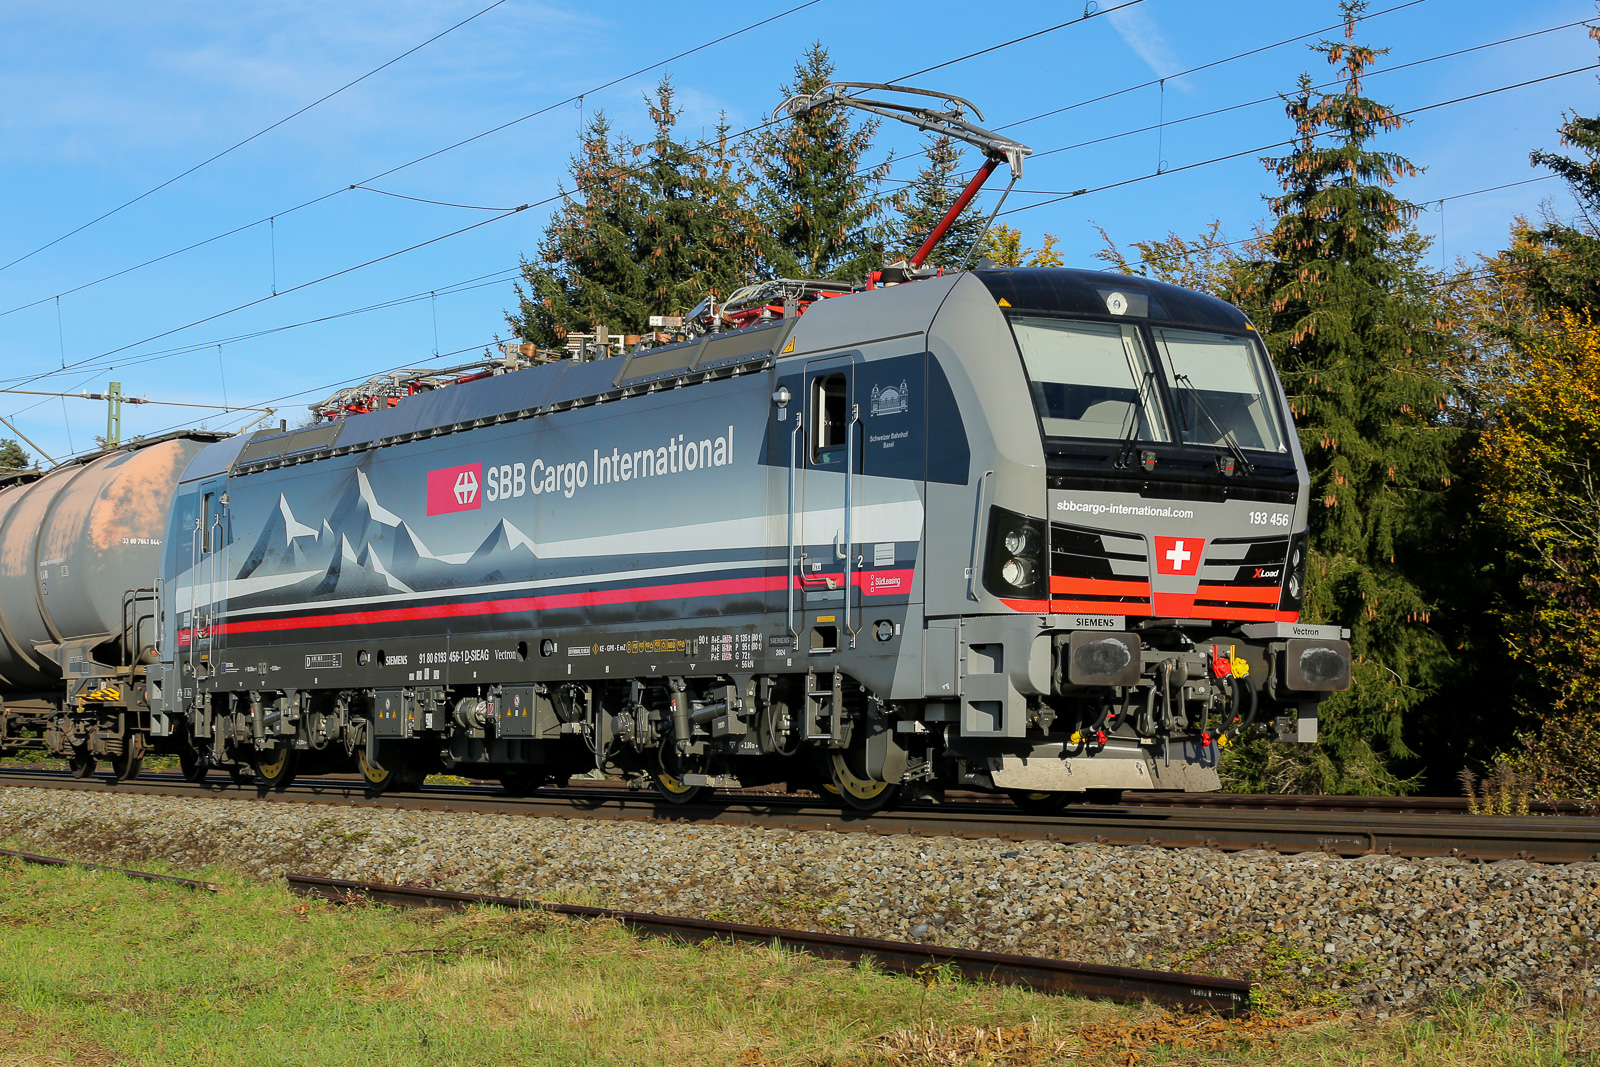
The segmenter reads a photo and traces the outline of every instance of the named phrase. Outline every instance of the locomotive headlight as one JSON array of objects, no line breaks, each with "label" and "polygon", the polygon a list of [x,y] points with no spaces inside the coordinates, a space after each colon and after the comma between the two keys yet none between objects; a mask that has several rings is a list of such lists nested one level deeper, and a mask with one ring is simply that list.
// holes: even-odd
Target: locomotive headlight
[{"label": "locomotive headlight", "polygon": [[1002,541],[1006,551],[1014,556],[1028,555],[1033,553],[1037,548],[1036,539],[1036,531],[1028,526],[1022,526],[1006,531]]},{"label": "locomotive headlight", "polygon": [[1001,576],[1005,582],[1021,590],[1025,589],[1033,583],[1035,572],[1035,567],[1030,561],[1013,557],[1005,562],[1001,568]]},{"label": "locomotive headlight", "polygon": [[1030,518],[999,507],[991,507],[989,514],[987,549],[983,571],[983,584],[994,594],[1002,597],[1042,600],[1048,597],[1046,523],[1042,520]]},{"label": "locomotive headlight", "polygon": [[1302,531],[1291,538],[1286,563],[1286,574],[1279,605],[1280,610],[1298,612],[1302,605],[1305,583],[1307,555],[1306,532]]}]

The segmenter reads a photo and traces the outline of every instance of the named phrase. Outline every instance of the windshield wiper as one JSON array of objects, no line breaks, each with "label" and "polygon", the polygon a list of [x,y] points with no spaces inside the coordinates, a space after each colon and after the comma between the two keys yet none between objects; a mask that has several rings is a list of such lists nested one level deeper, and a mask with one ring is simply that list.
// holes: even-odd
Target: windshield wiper
[{"label": "windshield wiper", "polygon": [[1122,470],[1128,467],[1137,439],[1142,414],[1144,410],[1146,391],[1150,386],[1154,377],[1154,370],[1147,370],[1144,374],[1137,392],[1134,404],[1130,406],[1129,426],[1122,436],[1114,465],[1116,469]]},{"label": "windshield wiper", "polygon": [[1234,456],[1244,474],[1249,475],[1253,473],[1253,466],[1231,430],[1223,430],[1205,403],[1200,392],[1186,374],[1173,374],[1174,382],[1186,386],[1196,406],[1217,433],[1221,444],[1225,445]]}]

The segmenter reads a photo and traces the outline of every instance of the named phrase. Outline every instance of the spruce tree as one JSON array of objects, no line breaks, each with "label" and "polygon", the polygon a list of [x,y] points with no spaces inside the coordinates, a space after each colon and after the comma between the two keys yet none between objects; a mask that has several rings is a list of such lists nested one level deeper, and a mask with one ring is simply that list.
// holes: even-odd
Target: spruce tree
[{"label": "spruce tree", "polygon": [[[927,163],[907,190],[901,194],[897,205],[900,216],[899,243],[903,256],[909,258],[922,244],[959,195],[966,183],[959,175],[960,151],[957,142],[945,135],[932,138],[927,151]],[[985,219],[980,216],[981,206],[974,200],[958,217],[924,261],[924,266],[957,267],[965,260],[974,243],[980,236]]]},{"label": "spruce tree", "polygon": [[1434,605],[1420,584],[1448,478],[1451,434],[1440,419],[1448,391],[1427,372],[1433,338],[1423,279],[1407,265],[1408,234],[1418,209],[1390,191],[1397,179],[1417,173],[1408,159],[1370,147],[1373,138],[1403,125],[1390,108],[1363,95],[1362,75],[1381,52],[1353,40],[1364,2],[1345,0],[1345,38],[1315,45],[1338,70],[1341,86],[1337,92],[1317,93],[1306,74],[1286,107],[1297,133],[1292,153],[1267,162],[1284,191],[1268,201],[1277,220],[1265,243],[1270,261],[1252,301],[1291,402],[1310,473],[1310,548],[1304,619],[1350,626],[1355,659],[1353,689],[1323,702],[1321,753],[1298,769],[1295,788],[1340,792],[1383,792],[1401,788],[1392,766],[1412,753],[1402,737],[1405,714],[1432,693],[1451,659],[1429,622]]},{"label": "spruce tree", "polygon": [[28,469],[31,460],[30,456],[15,439],[0,439],[0,474],[7,474]]},{"label": "spruce tree", "polygon": [[[878,121],[853,122],[851,109],[837,106],[812,109],[759,135],[752,150],[756,204],[765,237],[763,252],[769,270],[778,277],[855,278],[881,266],[883,253],[878,223],[885,210],[874,194],[888,170],[888,163],[866,168],[863,157],[871,150]],[[780,87],[784,97],[814,92],[832,80],[834,67],[826,49],[819,41],[810,46],[795,65],[793,83]]]},{"label": "spruce tree", "polygon": [[598,112],[585,131],[579,153],[569,164],[574,187],[551,218],[534,259],[523,258],[518,310],[506,317],[514,332],[524,340],[550,346],[572,331],[587,332],[598,324],[621,332],[644,332],[650,315],[683,313],[710,293],[722,297],[752,279],[757,260],[759,227],[736,174],[737,160],[724,122],[706,144],[685,144],[674,137],[679,115],[670,81],[664,78],[647,104],[656,133],[641,145],[624,138],[613,140],[610,122]]}]

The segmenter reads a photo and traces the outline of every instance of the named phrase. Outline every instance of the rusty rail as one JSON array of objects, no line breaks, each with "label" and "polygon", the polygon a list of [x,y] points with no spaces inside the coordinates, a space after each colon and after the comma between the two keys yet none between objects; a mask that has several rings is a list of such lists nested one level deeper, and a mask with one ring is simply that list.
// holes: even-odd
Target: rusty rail
[{"label": "rusty rail", "polygon": [[520,898],[463,893],[406,885],[387,885],[292,874],[286,878],[292,892],[340,902],[360,898],[403,907],[466,907],[486,905],[518,910],[538,910],[575,918],[613,920],[635,933],[696,943],[711,940],[768,945],[775,944],[825,959],[853,962],[868,960],[877,968],[910,975],[929,965],[956,970],[964,979],[1022,986],[1039,991],[1129,1002],[1149,1001],[1173,1007],[1210,1010],[1231,1018],[1249,1011],[1250,983],[1239,980],[1135,969],[913,943],[536,901]]},{"label": "rusty rail", "polygon": [[69,867],[110,872],[145,881],[175,884],[215,893],[221,890],[217,884],[206,881],[112,867],[57,857],[51,857],[0,848],[0,856],[15,858],[27,863],[46,866]]}]

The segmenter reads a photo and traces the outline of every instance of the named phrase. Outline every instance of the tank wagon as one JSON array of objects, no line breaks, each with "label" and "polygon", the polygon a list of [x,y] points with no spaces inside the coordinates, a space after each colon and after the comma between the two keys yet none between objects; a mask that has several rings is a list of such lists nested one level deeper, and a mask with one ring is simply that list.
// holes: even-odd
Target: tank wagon
[{"label": "tank wagon", "polygon": [[[600,360],[566,360],[416,394],[370,413],[212,442],[185,435],[0,492],[0,593],[5,599],[5,699],[51,703],[49,746],[77,760],[153,747],[178,752],[192,775],[217,766],[279,787],[299,773],[358,767],[374,790],[414,783],[433,770],[497,777],[517,791],[592,770],[654,784],[667,799],[686,801],[720,785],[827,786],[856,808],[886,805],[904,789],[989,788],[1042,808],[1101,790],[1215,790],[1219,748],[1250,729],[1287,741],[1314,741],[1318,700],[1349,683],[1350,652],[1339,628],[1302,624],[1307,474],[1280,385],[1250,322],[1226,302],[1138,277],[1044,268],[981,269],[762,307],[746,326]],[[47,496],[52,484],[117,485],[112,470],[149,469],[140,492],[98,491],[138,544],[116,568],[71,572],[84,613],[63,618],[46,598],[68,592]],[[87,690],[114,666],[122,704]],[[106,539],[77,517],[62,538]],[[125,707],[119,751],[103,723]]]}]

